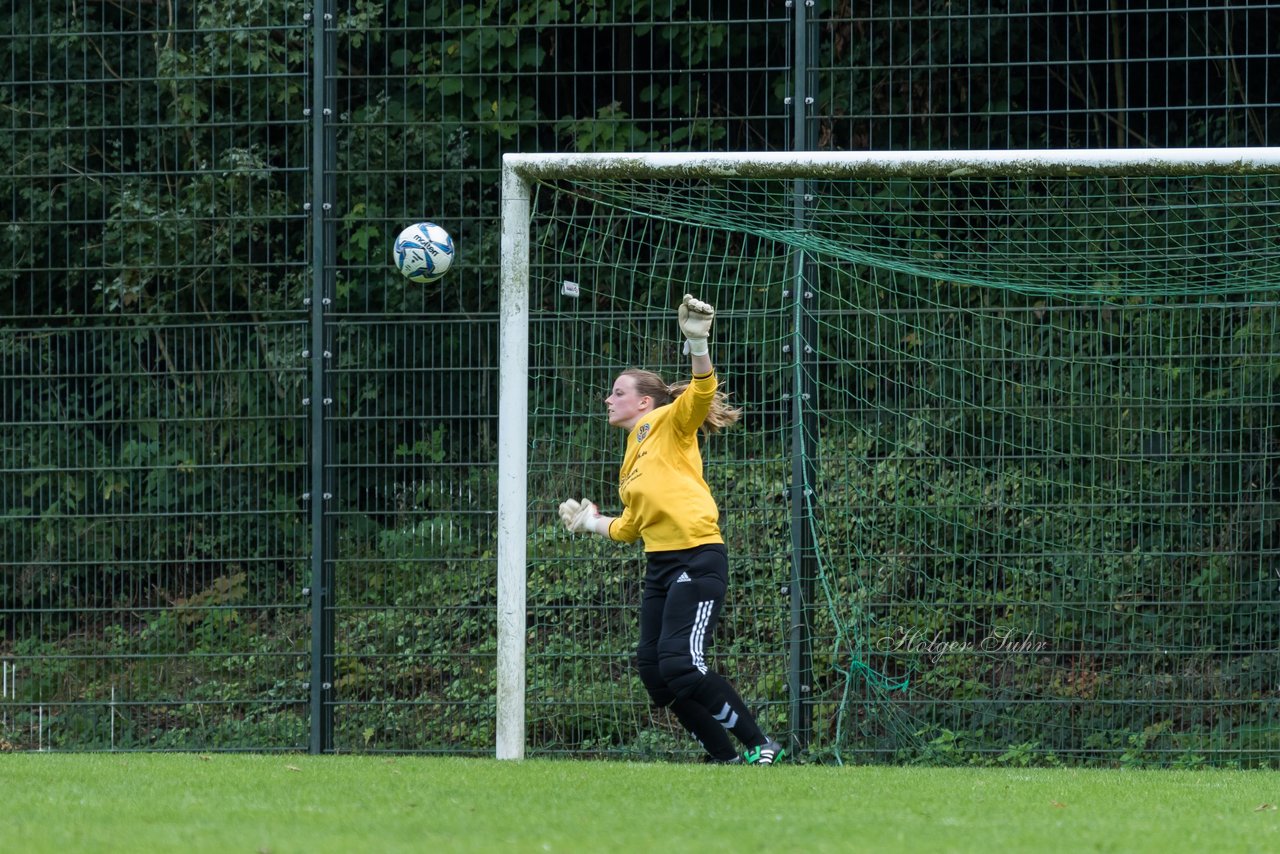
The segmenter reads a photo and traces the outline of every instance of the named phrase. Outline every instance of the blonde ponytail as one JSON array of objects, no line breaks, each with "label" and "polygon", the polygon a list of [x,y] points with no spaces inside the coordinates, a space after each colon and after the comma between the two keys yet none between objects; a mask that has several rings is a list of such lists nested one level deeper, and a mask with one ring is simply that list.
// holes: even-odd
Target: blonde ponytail
[{"label": "blonde ponytail", "polygon": [[[662,377],[654,372],[637,369],[627,369],[620,374],[633,378],[638,395],[653,397],[656,406],[668,405],[689,386],[690,381],[683,381],[668,385]],[[717,390],[708,414],[700,428],[709,434],[713,434],[739,421],[742,414],[742,409],[729,406],[727,394]]]}]

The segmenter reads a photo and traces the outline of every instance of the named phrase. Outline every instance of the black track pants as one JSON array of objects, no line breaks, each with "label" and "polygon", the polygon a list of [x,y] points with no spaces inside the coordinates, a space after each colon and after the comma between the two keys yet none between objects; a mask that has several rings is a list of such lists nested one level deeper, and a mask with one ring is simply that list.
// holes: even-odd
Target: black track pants
[{"label": "black track pants", "polygon": [[669,707],[715,759],[731,758],[734,753],[725,731],[732,731],[747,747],[764,743],[764,737],[749,710],[730,684],[707,666],[706,655],[724,601],[728,569],[727,552],[722,544],[710,544],[686,550],[647,553],[648,564],[641,607],[637,661],[641,679],[655,704]]}]

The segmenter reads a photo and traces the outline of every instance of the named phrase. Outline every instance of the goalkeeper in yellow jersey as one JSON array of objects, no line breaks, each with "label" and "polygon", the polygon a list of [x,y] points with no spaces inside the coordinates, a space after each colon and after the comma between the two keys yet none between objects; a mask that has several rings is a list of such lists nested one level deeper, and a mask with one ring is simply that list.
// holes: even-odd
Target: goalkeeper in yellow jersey
[{"label": "goalkeeper in yellow jersey", "polygon": [[[637,660],[640,677],[654,703],[669,708],[716,762],[772,764],[783,757],[783,747],[765,735],[731,683],[709,668],[704,654],[724,602],[728,571],[727,551],[718,525],[718,507],[705,481],[698,439],[699,430],[713,432],[737,421],[740,412],[727,406],[719,392],[709,350],[709,335],[714,315],[712,306],[686,294],[676,314],[691,357],[692,381],[671,388],[655,373],[631,369],[618,375],[606,400],[609,423],[629,433],[619,475],[619,493],[625,510],[617,517],[602,516],[591,500],[567,500],[558,507],[562,521],[572,533],[592,533],[629,544],[643,538],[647,561],[641,609]],[[729,737],[730,732],[742,743],[745,752],[740,756]]]}]

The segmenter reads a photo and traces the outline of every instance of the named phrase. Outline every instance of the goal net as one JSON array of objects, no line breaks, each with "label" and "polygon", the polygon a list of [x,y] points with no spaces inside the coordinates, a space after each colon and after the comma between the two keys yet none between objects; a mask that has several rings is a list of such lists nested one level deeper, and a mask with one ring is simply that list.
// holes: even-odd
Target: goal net
[{"label": "goal net", "polygon": [[499,754],[697,755],[697,748],[663,710],[652,709],[631,664],[644,559],[642,548],[568,535],[555,515],[561,499],[588,497],[617,514],[617,471],[626,437],[606,424],[602,399],[619,370],[643,366],[676,381],[688,375],[673,310],[686,292],[716,305],[711,355],[742,422],[703,442],[707,480],[719,502],[731,566],[730,593],[710,657],[757,712],[766,731],[817,759],[860,761],[1263,763],[1278,755],[1280,664],[1280,309],[1280,150],[817,155],[509,156],[504,191]]}]

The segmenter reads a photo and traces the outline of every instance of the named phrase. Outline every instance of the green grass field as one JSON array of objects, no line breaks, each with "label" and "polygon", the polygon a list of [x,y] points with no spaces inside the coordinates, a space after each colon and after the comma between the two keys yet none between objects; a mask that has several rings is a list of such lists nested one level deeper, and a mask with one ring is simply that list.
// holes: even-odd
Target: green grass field
[{"label": "green grass field", "polygon": [[1280,851],[1280,772],[1212,770],[1172,771],[777,766],[772,768],[536,760],[513,763],[479,759],[162,754],[0,754],[0,850],[21,852],[162,851],[260,852],[623,851],[980,851],[986,854],[1023,851]]}]

